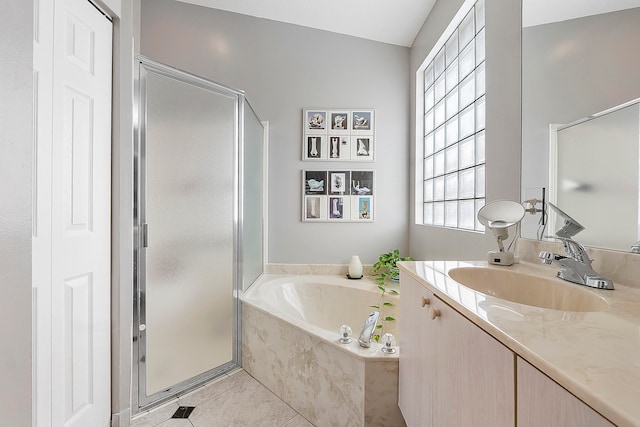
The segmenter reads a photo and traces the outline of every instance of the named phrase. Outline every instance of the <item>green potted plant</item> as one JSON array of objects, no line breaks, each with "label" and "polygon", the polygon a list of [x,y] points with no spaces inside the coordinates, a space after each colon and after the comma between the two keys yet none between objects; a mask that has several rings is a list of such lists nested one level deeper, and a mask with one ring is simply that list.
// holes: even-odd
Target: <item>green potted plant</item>
[{"label": "green potted plant", "polygon": [[398,248],[391,251],[380,255],[378,262],[374,263],[371,271],[373,275],[377,276],[375,280],[380,285],[384,286],[384,285],[388,279],[397,281],[399,278],[399,270],[397,266],[397,262],[402,261],[413,261],[413,258],[409,257],[400,257]]},{"label": "green potted plant", "polygon": [[400,293],[395,289],[387,288],[387,280],[395,281],[399,281],[399,270],[397,266],[397,262],[402,261],[413,261],[412,257],[400,257],[398,249],[394,249],[389,252],[380,255],[378,261],[373,264],[371,271],[372,275],[376,276],[375,280],[381,293],[379,301],[377,305],[369,306],[379,310],[381,322],[376,326],[377,332],[374,336],[374,341],[379,342],[380,338],[384,333],[384,322],[396,320],[391,316],[386,316],[383,312],[384,308],[394,306],[391,302],[387,301],[385,297],[387,293],[395,295]]}]

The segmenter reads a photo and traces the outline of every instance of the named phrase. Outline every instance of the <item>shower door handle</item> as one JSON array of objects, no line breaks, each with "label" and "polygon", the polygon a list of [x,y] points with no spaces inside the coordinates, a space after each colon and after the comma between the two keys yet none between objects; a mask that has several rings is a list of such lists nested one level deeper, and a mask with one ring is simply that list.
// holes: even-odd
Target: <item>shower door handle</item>
[{"label": "shower door handle", "polygon": [[141,239],[141,246],[144,248],[148,247],[148,226],[146,223],[142,223],[140,227]]}]

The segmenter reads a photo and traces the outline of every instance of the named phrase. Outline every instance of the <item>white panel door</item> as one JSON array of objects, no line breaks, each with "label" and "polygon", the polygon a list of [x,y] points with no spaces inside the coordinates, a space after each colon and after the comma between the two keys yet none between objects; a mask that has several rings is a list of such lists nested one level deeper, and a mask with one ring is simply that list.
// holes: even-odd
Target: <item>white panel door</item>
[{"label": "white panel door", "polygon": [[108,426],[110,422],[110,198],[111,118],[111,66],[112,25],[88,0],[55,0],[54,7],[53,101],[52,114],[52,255],[51,291],[52,309],[52,426]]}]

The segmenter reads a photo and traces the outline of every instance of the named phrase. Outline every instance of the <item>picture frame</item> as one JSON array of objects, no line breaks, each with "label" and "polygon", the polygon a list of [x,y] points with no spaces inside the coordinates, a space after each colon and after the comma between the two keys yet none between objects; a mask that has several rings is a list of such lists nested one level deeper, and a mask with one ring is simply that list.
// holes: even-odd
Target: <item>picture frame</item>
[{"label": "picture frame", "polygon": [[346,161],[369,162],[375,161],[375,146],[374,142],[375,132],[375,109],[340,109],[318,108],[304,108],[303,113],[303,128],[302,161]]},{"label": "picture frame", "polygon": [[375,182],[375,170],[346,169],[337,170],[302,170],[302,222],[373,222],[374,218]]},{"label": "picture frame", "polygon": [[355,220],[364,221],[373,221],[373,196],[357,196],[352,199],[355,204]]}]

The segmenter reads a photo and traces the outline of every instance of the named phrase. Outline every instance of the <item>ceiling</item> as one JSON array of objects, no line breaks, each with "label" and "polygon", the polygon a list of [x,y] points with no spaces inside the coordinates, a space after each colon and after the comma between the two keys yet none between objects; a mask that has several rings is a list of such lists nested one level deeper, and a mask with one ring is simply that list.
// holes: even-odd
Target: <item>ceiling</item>
[{"label": "ceiling", "polygon": [[[436,0],[317,0],[313,1],[293,0],[177,0],[182,2],[283,22],[329,31],[406,47],[410,47],[432,8]],[[640,0],[523,0],[523,26],[531,26],[640,6]]]},{"label": "ceiling", "polygon": [[523,0],[523,25],[525,27],[544,24],[593,15],[631,8],[640,7],[640,0]]},{"label": "ceiling", "polygon": [[177,0],[184,2],[247,15],[329,31],[396,45],[410,47],[432,8],[435,0],[287,0]]}]

